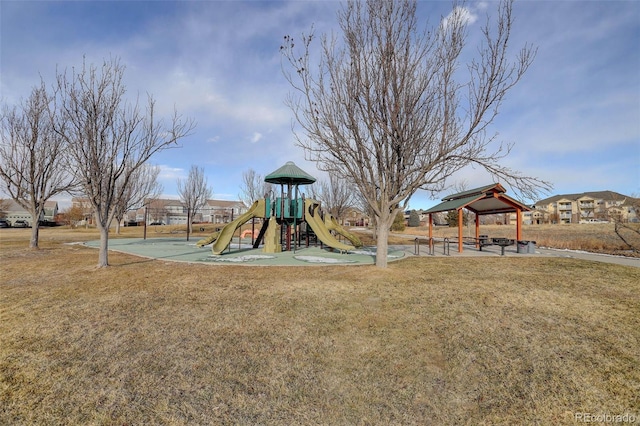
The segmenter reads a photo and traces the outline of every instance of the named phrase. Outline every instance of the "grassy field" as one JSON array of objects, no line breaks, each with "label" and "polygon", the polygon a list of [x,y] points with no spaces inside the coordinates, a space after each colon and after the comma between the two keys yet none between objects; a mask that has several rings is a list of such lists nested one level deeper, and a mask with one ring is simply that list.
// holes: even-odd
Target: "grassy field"
[{"label": "grassy field", "polygon": [[[640,269],[571,259],[527,257],[459,258],[413,258],[391,263],[385,271],[372,266],[266,267],[179,264],[110,253],[110,268],[95,269],[97,250],[64,243],[98,238],[94,230],[45,229],[41,233],[41,250],[27,250],[29,230],[0,230],[0,425],[283,424],[400,424],[405,425],[576,424],[576,414],[633,415],[640,422]],[[124,236],[133,236],[141,230],[123,229]]]}]

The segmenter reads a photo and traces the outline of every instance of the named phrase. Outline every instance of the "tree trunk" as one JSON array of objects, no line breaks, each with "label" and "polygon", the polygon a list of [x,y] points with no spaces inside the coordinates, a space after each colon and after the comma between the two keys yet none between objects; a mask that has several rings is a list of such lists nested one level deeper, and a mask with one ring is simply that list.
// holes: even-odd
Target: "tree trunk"
[{"label": "tree trunk", "polygon": [[100,234],[100,240],[99,257],[97,267],[100,268],[109,266],[108,261],[108,235],[109,227],[103,225],[100,221],[96,221]]},{"label": "tree trunk", "polygon": [[376,243],[377,247],[376,252],[376,267],[387,268],[388,248],[389,227],[385,224],[382,223],[387,221],[378,220],[376,226],[376,232],[377,236]]},{"label": "tree trunk", "polygon": [[38,228],[39,222],[38,218],[40,217],[41,210],[39,212],[38,208],[32,205],[27,210],[31,216],[31,226],[32,228],[30,241],[29,246],[30,249],[39,249],[39,226]]},{"label": "tree trunk", "polygon": [[31,233],[30,246],[28,246],[32,249],[38,249],[39,247],[39,225],[38,221],[34,221],[34,223],[32,223],[32,229]]},{"label": "tree trunk", "polygon": [[381,216],[375,218],[376,246],[377,244],[376,257],[376,266],[383,268],[387,268],[388,254],[388,240],[391,226],[392,226],[395,216],[396,211],[390,212],[388,207],[383,207],[381,210]]},{"label": "tree trunk", "polygon": [[121,219],[117,219],[116,217],[116,228],[115,233],[116,235],[120,235],[120,225]]}]

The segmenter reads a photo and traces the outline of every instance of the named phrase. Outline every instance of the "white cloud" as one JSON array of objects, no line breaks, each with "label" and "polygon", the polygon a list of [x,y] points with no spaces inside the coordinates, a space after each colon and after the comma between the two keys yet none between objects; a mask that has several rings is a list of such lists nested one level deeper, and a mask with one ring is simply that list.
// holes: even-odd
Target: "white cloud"
[{"label": "white cloud", "polygon": [[450,21],[458,21],[458,20],[467,25],[473,24],[478,20],[478,16],[472,12],[470,8],[466,7],[457,6],[441,21],[442,28],[445,29],[448,27]]},{"label": "white cloud", "polygon": [[185,178],[187,175],[185,169],[181,168],[174,167],[167,165],[159,165],[160,171],[159,176],[158,176],[160,180],[175,180],[179,178]]},{"label": "white cloud", "polygon": [[[16,40],[20,43],[3,43],[0,89],[3,100],[10,103],[26,95],[41,75],[51,84],[56,70],[81,65],[84,53],[89,63],[98,63],[111,55],[120,57],[126,66],[125,83],[132,99],[139,93],[142,107],[147,93],[155,96],[158,117],[170,117],[175,106],[177,112],[198,122],[194,134],[181,142],[182,148],[159,153],[151,160],[162,163],[160,179],[168,193],[191,164],[206,165],[213,187],[223,196],[237,193],[242,171],[250,167],[265,175],[291,159],[313,176],[324,177],[294,144],[290,126],[292,114],[282,101],[291,90],[281,73],[279,47],[285,33],[297,38],[314,24],[317,36],[337,28],[335,12],[340,6],[339,2],[293,1],[176,2],[156,2],[152,9],[140,2],[3,2],[2,40]],[[640,54],[636,41],[640,2],[517,2],[513,9],[515,21],[510,42],[514,52],[526,42],[538,47],[537,57],[522,81],[510,91],[491,130],[498,132],[500,140],[517,142],[513,152],[504,161],[515,169],[550,180],[565,192],[605,188],[622,192],[637,191],[638,150],[628,153],[640,139],[640,82],[639,78]],[[454,16],[475,27],[487,11],[495,18],[497,3],[483,0],[454,8],[445,2],[418,2],[420,23],[446,15],[441,24],[446,25]],[[488,176],[478,169],[461,172],[459,176],[479,185],[487,182]],[[482,33],[470,27],[468,51],[475,52]]]},{"label": "white cloud", "polygon": [[256,143],[261,140],[263,136],[261,133],[255,132],[254,132],[251,138],[251,143]]}]

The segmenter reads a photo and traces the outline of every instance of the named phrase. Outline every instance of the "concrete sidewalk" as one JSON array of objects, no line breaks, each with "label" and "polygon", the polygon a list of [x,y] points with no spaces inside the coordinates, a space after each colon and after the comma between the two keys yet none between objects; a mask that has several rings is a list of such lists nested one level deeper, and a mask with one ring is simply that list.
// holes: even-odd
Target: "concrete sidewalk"
[{"label": "concrete sidewalk", "polygon": [[577,251],[545,248],[538,248],[537,252],[544,256],[554,257],[571,258],[616,264],[625,266],[640,267],[640,258],[634,258],[622,256],[618,256]]},{"label": "concrete sidewalk", "polygon": [[[521,257],[526,256],[549,257],[572,258],[591,261],[603,262],[621,265],[625,266],[640,267],[640,258],[636,258],[603,254],[592,253],[581,251],[558,249],[535,247],[536,254],[517,253],[516,245],[505,247],[504,256],[512,256]],[[481,251],[470,245],[465,245],[462,253],[457,252],[457,244],[450,243],[449,257],[456,257],[501,256],[501,248],[498,246],[486,246]],[[443,241],[437,241],[435,245],[434,256],[446,256]],[[425,244],[421,244],[418,248],[420,256],[429,256],[429,247]],[[404,250],[411,255],[415,255],[416,248],[415,245],[410,246],[406,245]]]}]

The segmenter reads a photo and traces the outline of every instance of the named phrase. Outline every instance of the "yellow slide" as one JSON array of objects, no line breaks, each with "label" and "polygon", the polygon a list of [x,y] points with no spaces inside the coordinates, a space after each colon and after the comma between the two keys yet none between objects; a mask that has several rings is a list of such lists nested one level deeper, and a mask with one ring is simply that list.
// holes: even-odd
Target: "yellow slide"
[{"label": "yellow slide", "polygon": [[333,230],[344,237],[348,239],[354,246],[354,247],[359,248],[363,246],[363,245],[359,238],[342,227],[332,215],[326,215],[325,218],[325,226],[329,231]]},{"label": "yellow slide", "polygon": [[263,218],[265,217],[266,205],[265,199],[260,199],[255,201],[248,211],[231,222],[229,223],[220,231],[218,236],[212,247],[213,254],[221,254],[228,246],[237,228],[244,224],[246,222],[254,217]]},{"label": "yellow slide", "polygon": [[213,242],[217,239],[220,232],[218,231],[216,232],[215,232],[208,237],[197,242],[196,244],[198,247],[202,247],[212,243]]},{"label": "yellow slide", "polygon": [[354,249],[354,247],[349,245],[344,244],[337,240],[329,231],[320,217],[317,211],[319,204],[316,200],[305,199],[305,220],[323,244],[338,250],[346,251]]}]

